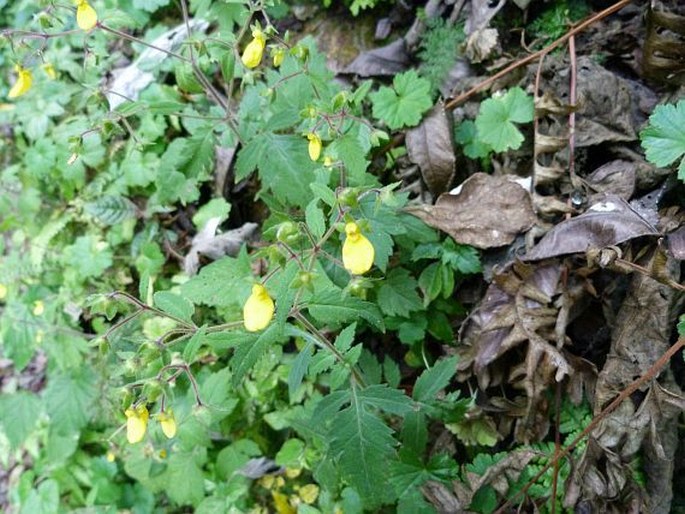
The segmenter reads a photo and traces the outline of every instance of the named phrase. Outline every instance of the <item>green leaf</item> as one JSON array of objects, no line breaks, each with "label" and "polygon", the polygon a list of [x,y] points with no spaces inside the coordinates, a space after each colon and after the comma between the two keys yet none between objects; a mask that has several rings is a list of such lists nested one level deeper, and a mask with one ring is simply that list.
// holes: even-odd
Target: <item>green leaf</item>
[{"label": "green leaf", "polygon": [[256,168],[264,189],[270,190],[278,200],[284,203],[294,205],[307,205],[313,196],[309,185],[315,182],[314,170],[317,166],[309,157],[307,150],[307,142],[305,138],[293,135],[264,133],[258,135],[247,143],[239,152],[236,164],[236,180],[240,180],[246,177]]},{"label": "green leaf", "polygon": [[3,414],[0,418],[0,424],[12,447],[16,449],[30,434],[37,422],[41,411],[41,404],[39,399],[36,395],[23,391],[19,391],[13,394],[7,394],[0,396],[0,410]]},{"label": "green leaf", "polygon": [[204,497],[204,476],[202,468],[198,464],[195,452],[173,452],[169,459],[167,471],[165,475],[168,485],[165,492],[176,505],[196,505],[200,503]]},{"label": "green leaf", "polygon": [[185,346],[183,353],[183,358],[185,362],[190,363],[194,361],[198,351],[201,346],[205,341],[205,331],[207,327],[203,326],[195,332]]},{"label": "green leaf", "polygon": [[[649,125],[639,134],[648,160],[657,166],[662,167],[668,166],[685,155],[685,99],[681,99],[676,105],[670,104],[660,105],[655,108],[649,119]],[[685,159],[680,162],[678,174],[679,179],[685,181]]]},{"label": "green leaf", "polygon": [[444,243],[441,259],[444,264],[451,267],[464,275],[481,273],[482,269],[478,250],[470,246],[455,243],[452,239],[447,239]]},{"label": "green leaf", "polygon": [[59,511],[59,505],[60,501],[59,488],[57,481],[51,479],[47,479],[36,488],[31,490],[26,500],[22,505],[20,514],[57,514]]},{"label": "green leaf", "polygon": [[262,332],[258,334],[251,333],[247,333],[244,341],[236,348],[234,356],[231,362],[231,366],[233,370],[232,384],[237,388],[242,382],[244,378],[254,365],[262,356],[270,346],[277,343],[283,339],[283,330],[276,324],[272,323]]},{"label": "green leaf", "polygon": [[[241,306],[249,294],[250,286],[252,279],[252,269],[244,246],[237,258],[225,257],[202,268],[199,274],[193,277],[181,286],[181,294],[196,304],[205,304],[211,306]],[[228,290],[232,293],[227,294]]]},{"label": "green leaf", "polygon": [[434,364],[432,368],[426,369],[416,381],[413,392],[413,398],[418,401],[423,402],[427,402],[434,399],[435,395],[449,384],[452,377],[456,374],[457,368],[458,357],[454,356],[446,359],[442,359]]},{"label": "green leaf", "polygon": [[97,397],[96,378],[92,371],[86,368],[80,368],[69,374],[54,374],[48,381],[48,385],[43,394],[43,403],[50,417],[53,426],[61,435],[76,432],[85,426],[95,413],[95,401]]},{"label": "green leaf", "polygon": [[305,217],[307,225],[316,239],[320,239],[326,231],[326,225],[324,216],[322,211],[318,206],[318,199],[313,199],[307,206],[305,212]]},{"label": "green leaf", "polygon": [[199,232],[201,231],[209,220],[213,218],[220,218],[221,222],[225,221],[227,219],[231,209],[231,205],[223,198],[214,198],[199,208],[197,212],[192,219]]},{"label": "green leaf", "polygon": [[400,316],[407,317],[411,312],[423,309],[423,304],[416,290],[418,283],[405,268],[394,268],[388,275],[379,288],[377,300],[379,306],[384,313],[390,316]]},{"label": "green leaf", "polygon": [[134,203],[122,196],[116,196],[106,195],[100,197],[95,201],[84,204],[84,211],[102,223],[109,226],[117,225],[136,216],[137,208]]},{"label": "green leaf", "polygon": [[290,399],[294,398],[298,390],[307,371],[312,358],[312,354],[315,347],[314,343],[309,340],[303,348],[302,348],[293,362],[291,369],[288,376],[288,391]]},{"label": "green leaf", "polygon": [[194,306],[188,299],[175,293],[168,291],[162,291],[154,293],[154,303],[157,308],[179,319],[190,322],[194,311]]},{"label": "green leaf", "polygon": [[168,5],[170,0],[133,0],[133,7],[138,9],[142,9],[149,12],[153,12],[162,7]]},{"label": "green leaf", "polygon": [[69,270],[71,274],[82,279],[101,276],[112,264],[113,255],[106,242],[97,240],[93,235],[79,236],[72,245],[65,247],[63,252],[62,261]]},{"label": "green leaf", "polygon": [[427,442],[428,435],[426,417],[422,411],[417,410],[409,412],[405,415],[401,435],[402,442],[401,455],[409,454],[419,459],[424,453]]},{"label": "green leaf", "polygon": [[532,96],[527,95],[520,87],[515,87],[502,96],[494,96],[482,102],[479,113],[475,121],[478,138],[483,142],[491,146],[495,152],[501,152],[510,149],[518,149],[525,138],[513,123],[525,123],[533,120],[534,108]]},{"label": "green leaf", "polygon": [[384,331],[384,325],[382,316],[375,304],[350,296],[342,296],[342,291],[334,289],[330,289],[317,293],[311,297],[306,306],[312,316],[321,324],[337,324],[357,320],[360,318],[365,320],[379,330]]},{"label": "green leaf", "polygon": [[286,441],[276,455],[274,460],[278,465],[287,467],[296,468],[301,467],[305,449],[304,441],[294,438]]},{"label": "green leaf", "polygon": [[401,390],[390,388],[385,384],[379,384],[377,385],[372,385],[360,390],[357,397],[366,404],[371,405],[388,413],[403,416],[412,410],[412,401]]},{"label": "green leaf", "polygon": [[479,159],[487,157],[493,150],[489,144],[483,142],[478,136],[478,131],[473,120],[465,120],[455,129],[455,138],[456,142],[463,146],[464,154],[471,159]]},{"label": "green leaf", "polygon": [[417,125],[421,120],[422,115],[433,106],[430,94],[431,85],[427,79],[420,78],[414,69],[394,76],[392,89],[384,86],[370,96],[373,108],[373,116],[383,121],[393,130]]},{"label": "green leaf", "polygon": [[424,305],[426,306],[433,300],[439,296],[443,287],[442,274],[439,263],[432,263],[424,269],[419,277],[418,284],[424,295]]},{"label": "green leaf", "polygon": [[336,414],[332,421],[329,435],[332,439],[330,444],[332,455],[339,455],[338,461],[341,474],[346,481],[359,492],[367,508],[372,508],[387,500],[391,493],[385,486],[389,463],[396,458],[394,448],[397,443],[393,436],[393,431],[377,416],[370,411],[376,406],[359,395],[360,391],[353,387],[350,397],[350,405]]}]

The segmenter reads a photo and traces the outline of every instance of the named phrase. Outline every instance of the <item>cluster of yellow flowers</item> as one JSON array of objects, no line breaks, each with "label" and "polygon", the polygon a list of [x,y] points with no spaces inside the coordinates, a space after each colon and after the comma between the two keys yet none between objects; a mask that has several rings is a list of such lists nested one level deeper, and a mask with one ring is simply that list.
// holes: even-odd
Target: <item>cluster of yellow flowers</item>
[{"label": "cluster of yellow flowers", "polygon": [[[346,238],[343,244],[342,257],[344,267],[353,275],[362,275],[370,270],[374,262],[375,252],[373,245],[362,233],[358,225],[354,222],[350,222],[345,225]],[[251,332],[256,332],[262,330],[268,326],[272,319],[275,311],[275,303],[264,286],[260,284],[255,284],[250,295],[243,308],[243,321],[245,329]]]},{"label": "cluster of yellow flowers", "polygon": [[[125,415],[127,418],[127,439],[129,443],[134,444],[139,442],[144,438],[147,428],[149,417],[149,413],[145,405],[140,405],[134,408],[130,408],[125,411]],[[172,409],[167,409],[161,412],[156,416],[158,421],[165,436],[170,439],[176,436],[177,426]]]},{"label": "cluster of yellow flowers", "polygon": [[[97,24],[98,18],[95,9],[91,6],[87,0],[75,0],[76,6],[76,21],[79,28],[86,31],[92,30]],[[31,70],[17,64],[14,68],[16,75],[16,79],[8,94],[9,99],[17,98],[27,93],[30,89],[33,83],[33,76]],[[57,74],[52,64],[46,62],[42,67],[47,76],[52,80],[56,78]]]},{"label": "cluster of yellow flowers", "polygon": [[[303,503],[309,505],[313,504],[317,500],[320,490],[318,486],[314,484],[307,484],[302,486],[296,485],[292,486],[293,494],[287,495],[280,491],[286,486],[286,481],[283,476],[266,475],[259,480],[261,486],[271,491],[274,509],[277,514],[296,514],[299,505]],[[297,478],[303,470],[299,468],[287,468],[285,472],[285,476],[290,479]]]}]

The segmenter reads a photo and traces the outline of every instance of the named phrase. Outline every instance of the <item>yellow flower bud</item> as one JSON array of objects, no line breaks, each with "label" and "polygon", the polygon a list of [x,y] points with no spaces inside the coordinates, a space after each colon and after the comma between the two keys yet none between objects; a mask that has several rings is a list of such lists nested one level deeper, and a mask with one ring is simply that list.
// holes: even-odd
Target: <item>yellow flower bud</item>
[{"label": "yellow flower bud", "polygon": [[17,78],[16,81],[10,90],[8,94],[8,98],[13,99],[21,96],[28,92],[31,87],[32,83],[32,75],[31,71],[20,66],[16,65],[14,69],[17,74]]},{"label": "yellow flower bud", "polygon": [[322,142],[319,136],[315,133],[308,133],[307,137],[309,141],[308,150],[311,161],[317,161],[320,156],[322,148]]},{"label": "yellow flower bud", "polygon": [[265,328],[270,322],[273,317],[275,309],[274,303],[272,299],[269,295],[265,287],[259,284],[255,284],[252,289],[252,293],[245,304],[243,310],[244,325],[246,329],[251,332],[259,331]]},{"label": "yellow flower bud", "polygon": [[177,426],[173,412],[170,408],[165,411],[159,413],[157,417],[160,424],[163,432],[166,437],[170,439],[176,435],[177,430]]},{"label": "yellow flower bud", "polygon": [[125,414],[127,418],[127,439],[129,443],[134,444],[140,442],[144,437],[147,427],[149,417],[149,413],[145,405],[141,405],[134,409],[130,408],[125,411]]},{"label": "yellow flower bud", "polygon": [[333,160],[330,156],[326,156],[324,157],[324,161],[323,163],[325,167],[332,167],[333,165]]},{"label": "yellow flower bud", "polygon": [[32,311],[34,316],[40,316],[44,313],[45,309],[44,303],[42,300],[38,300],[34,302],[33,307],[33,311]]},{"label": "yellow flower bud", "polygon": [[115,461],[116,457],[115,453],[111,450],[108,450],[106,454],[106,460],[111,463]]},{"label": "yellow flower bud", "polygon": [[351,221],[345,225],[346,238],[342,250],[343,265],[352,275],[361,275],[367,272],[372,267],[375,255],[375,251],[371,242],[361,233],[357,224]]},{"label": "yellow flower bud", "polygon": [[286,53],[284,48],[280,47],[277,47],[273,52],[273,66],[277,68],[281,65],[284,59]]},{"label": "yellow flower bud", "polygon": [[77,6],[76,20],[78,27],[85,31],[89,31],[96,26],[98,20],[96,11],[88,2],[87,0],[79,0]]},{"label": "yellow flower bud", "polygon": [[55,80],[57,77],[57,73],[54,67],[51,63],[45,63],[41,66],[43,70],[50,80]]},{"label": "yellow flower bud", "polygon": [[266,41],[264,34],[259,30],[255,30],[252,32],[253,38],[244,49],[241,60],[247,68],[252,69],[258,66],[261,61]]},{"label": "yellow flower bud", "polygon": [[290,479],[296,478],[301,474],[302,470],[301,468],[286,468],[285,475]]},{"label": "yellow flower bud", "polygon": [[0,300],[2,300],[7,296],[8,290],[7,286],[4,286],[6,285],[0,283]]}]

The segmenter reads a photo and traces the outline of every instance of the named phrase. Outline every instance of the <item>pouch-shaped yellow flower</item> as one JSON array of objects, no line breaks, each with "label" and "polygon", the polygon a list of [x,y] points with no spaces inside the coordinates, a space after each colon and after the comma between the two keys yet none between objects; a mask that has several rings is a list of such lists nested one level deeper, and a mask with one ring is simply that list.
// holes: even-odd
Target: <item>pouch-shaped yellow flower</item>
[{"label": "pouch-shaped yellow flower", "polygon": [[357,224],[353,222],[350,222],[345,225],[346,238],[342,248],[342,258],[344,267],[353,275],[361,275],[367,272],[372,267],[375,255],[375,251],[372,244],[361,232]]},{"label": "pouch-shaped yellow flower", "polygon": [[309,141],[308,150],[309,156],[312,161],[316,161],[319,159],[322,149],[322,142],[319,136],[315,133],[308,133],[307,137]]},{"label": "pouch-shaped yellow flower", "polygon": [[141,405],[134,409],[130,408],[125,411],[125,414],[127,418],[127,439],[129,443],[134,444],[140,442],[144,437],[147,427],[149,417],[149,413],[145,405]]},{"label": "pouch-shaped yellow flower", "polygon": [[173,413],[172,409],[166,409],[168,410],[159,413],[157,418],[161,426],[161,428],[165,436],[170,439],[176,435],[177,429],[177,425]]},{"label": "pouch-shaped yellow flower", "polygon": [[252,33],[253,38],[244,49],[241,59],[242,62],[247,68],[252,69],[256,67],[260,64],[265,46],[266,39],[261,30],[256,29]]},{"label": "pouch-shaped yellow flower", "polygon": [[273,300],[269,295],[265,287],[259,284],[255,284],[252,288],[252,292],[245,304],[243,310],[244,325],[246,329],[251,332],[259,331],[265,328],[270,322],[274,315],[275,307]]},{"label": "pouch-shaped yellow flower", "polygon": [[32,75],[31,71],[20,66],[15,64],[15,72],[17,73],[17,77],[16,81],[10,90],[8,94],[8,98],[13,99],[21,96],[28,92],[31,87],[32,83]]},{"label": "pouch-shaped yellow flower", "polygon": [[98,18],[95,9],[91,6],[87,0],[78,0],[76,18],[78,27],[85,31],[89,31],[96,26]]}]

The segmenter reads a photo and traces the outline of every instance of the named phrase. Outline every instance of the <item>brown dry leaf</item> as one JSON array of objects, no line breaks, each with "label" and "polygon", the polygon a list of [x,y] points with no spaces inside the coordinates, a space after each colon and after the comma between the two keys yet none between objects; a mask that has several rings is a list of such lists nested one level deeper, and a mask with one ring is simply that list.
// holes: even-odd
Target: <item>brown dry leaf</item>
[{"label": "brown dry leaf", "polygon": [[618,196],[628,201],[632,196],[635,190],[636,174],[637,165],[632,162],[618,159],[607,163],[598,168],[589,175],[586,179],[592,190],[598,193],[610,194]]},{"label": "brown dry leaf", "polygon": [[[506,383],[526,392],[526,405],[516,424],[515,438],[520,441],[536,440],[546,434],[547,426],[544,393],[547,387],[572,373],[572,369],[561,350],[564,340],[557,332],[565,330],[565,325],[558,329],[560,312],[552,300],[557,295],[561,271],[560,265],[555,263],[536,267],[518,264],[512,270],[496,277],[494,282],[489,288],[484,299],[464,325],[464,333],[459,351],[460,359],[458,366],[463,379],[465,370],[472,369],[481,390]],[[518,358],[510,350],[525,345],[524,358]]]},{"label": "brown dry leaf", "polygon": [[592,248],[602,248],[619,244],[638,237],[650,235],[655,236],[659,235],[658,231],[635,211],[627,202],[616,196],[607,196],[603,201],[595,203],[584,214],[564,221],[558,224],[543,237],[541,241],[521,259],[525,261],[532,261],[551,258],[574,253],[583,253]]},{"label": "brown dry leaf", "polygon": [[511,243],[517,235],[529,229],[536,221],[528,191],[516,183],[503,176],[495,177],[482,173],[476,173],[467,179],[458,189],[457,194],[442,194],[434,206],[426,205],[410,207],[408,212],[418,217],[431,226],[447,233],[458,243],[467,244],[483,249],[503,246]]},{"label": "brown dry leaf", "polygon": [[[576,485],[567,499],[570,503],[575,499],[615,498],[626,492],[633,479],[632,471],[626,465],[642,450],[645,469],[649,469],[644,501],[648,512],[655,514],[667,514],[670,509],[673,460],[677,444],[677,417],[685,407],[685,402],[669,368],[665,368],[647,390],[637,393],[600,421],[593,433],[574,479]],[[600,411],[631,383],[653,365],[669,347],[671,333],[682,302],[673,289],[641,274],[632,277],[630,286],[612,327],[611,346],[607,360],[598,378],[594,401],[595,414]],[[679,279],[679,264],[671,259],[665,267],[673,280]],[[662,255],[655,251],[651,259],[662,259]],[[652,267],[649,262],[641,262],[641,266]]]},{"label": "brown dry leaf", "polygon": [[344,69],[342,73],[349,74],[355,74],[361,77],[384,76],[393,76],[406,70],[410,63],[409,55],[406,48],[405,39],[401,38],[390,44],[361,53]]},{"label": "brown dry leaf", "polygon": [[467,40],[466,45],[465,56],[473,63],[478,63],[488,58],[492,52],[497,47],[498,41],[498,33],[496,29],[488,28],[477,30],[470,34]]},{"label": "brown dry leaf", "polygon": [[442,102],[435,106],[424,118],[420,125],[408,131],[406,135],[406,145],[410,160],[419,166],[424,180],[432,194],[437,195],[445,192],[449,187],[454,176],[456,160],[455,156],[452,129]]},{"label": "brown dry leaf", "polygon": [[685,53],[685,16],[679,15],[675,10],[671,12],[662,6],[656,6],[661,2],[652,2],[647,13],[647,32],[642,53],[643,57],[642,64],[644,75],[648,78],[670,84],[681,85],[685,84],[685,64],[682,57]]},{"label": "brown dry leaf", "polygon": [[671,254],[675,259],[680,260],[685,260],[685,225],[667,236],[668,249]]}]

